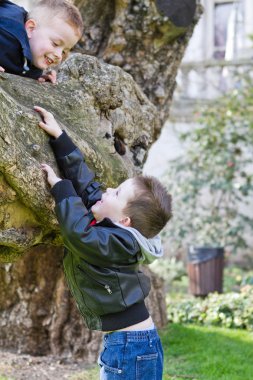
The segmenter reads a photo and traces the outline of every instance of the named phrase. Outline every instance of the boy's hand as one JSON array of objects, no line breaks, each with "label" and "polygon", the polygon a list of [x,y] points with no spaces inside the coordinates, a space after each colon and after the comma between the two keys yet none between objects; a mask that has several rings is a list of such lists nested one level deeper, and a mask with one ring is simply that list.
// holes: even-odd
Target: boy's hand
[{"label": "boy's hand", "polygon": [[50,82],[54,84],[56,84],[57,78],[57,72],[54,70],[50,70],[52,71],[49,71],[44,74],[39,78],[38,79],[39,82],[42,83],[46,82]]},{"label": "boy's hand", "polygon": [[5,70],[1,65],[0,68],[0,72],[5,72]]},{"label": "boy's hand", "polygon": [[39,122],[39,126],[47,132],[47,133],[55,138],[58,138],[63,132],[62,130],[56,121],[54,117],[51,113],[47,111],[43,108],[38,106],[34,106],[34,110],[40,114],[43,120],[44,121]]},{"label": "boy's hand", "polygon": [[43,171],[47,173],[47,180],[50,186],[52,187],[58,182],[62,180],[61,178],[57,177],[57,176],[54,171],[49,165],[45,164],[41,164],[41,167]]}]

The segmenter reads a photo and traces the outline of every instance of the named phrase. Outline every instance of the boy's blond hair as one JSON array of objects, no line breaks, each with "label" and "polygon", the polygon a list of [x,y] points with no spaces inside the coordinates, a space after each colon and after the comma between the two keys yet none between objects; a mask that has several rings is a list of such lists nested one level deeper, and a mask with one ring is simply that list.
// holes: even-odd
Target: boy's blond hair
[{"label": "boy's blond hair", "polygon": [[28,15],[28,19],[34,18],[35,20],[39,20],[44,17],[52,19],[54,16],[60,17],[64,20],[76,30],[81,37],[83,30],[83,22],[82,17],[78,8],[69,0],[40,0],[35,4],[31,10]]}]

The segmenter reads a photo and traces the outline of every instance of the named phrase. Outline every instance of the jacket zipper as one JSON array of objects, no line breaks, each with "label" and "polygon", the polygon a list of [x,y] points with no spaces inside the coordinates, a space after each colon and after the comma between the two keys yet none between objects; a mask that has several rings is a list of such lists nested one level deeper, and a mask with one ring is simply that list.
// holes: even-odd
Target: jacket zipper
[{"label": "jacket zipper", "polygon": [[78,269],[79,269],[86,274],[94,281],[101,286],[110,294],[112,294],[113,293],[109,285],[107,284],[105,284],[99,281],[92,276],[83,268],[79,265],[78,264]]}]

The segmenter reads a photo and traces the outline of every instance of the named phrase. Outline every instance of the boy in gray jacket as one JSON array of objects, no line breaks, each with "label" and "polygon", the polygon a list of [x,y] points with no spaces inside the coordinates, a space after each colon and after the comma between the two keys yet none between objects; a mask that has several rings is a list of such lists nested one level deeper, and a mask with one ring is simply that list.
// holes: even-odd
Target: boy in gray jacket
[{"label": "boy in gray jacket", "polygon": [[159,336],[146,307],[144,301],[150,290],[150,279],[139,270],[139,263],[149,263],[162,255],[162,248],[160,239],[157,235],[171,217],[171,197],[158,180],[152,177],[139,176],[126,180],[115,189],[109,188],[102,194],[99,182],[94,181],[94,173],[89,170],[80,151],[64,131],[59,127],[52,114],[37,106],[33,108],[39,112],[43,120],[38,125],[51,136],[50,142],[59,167],[65,179],[59,178],[50,166],[43,164],[42,168],[47,174],[47,179],[56,203],[56,211],[66,251],[63,263],[68,284],[88,328],[105,331],[104,348],[99,359],[101,379],[158,380],[162,379],[163,353]]}]

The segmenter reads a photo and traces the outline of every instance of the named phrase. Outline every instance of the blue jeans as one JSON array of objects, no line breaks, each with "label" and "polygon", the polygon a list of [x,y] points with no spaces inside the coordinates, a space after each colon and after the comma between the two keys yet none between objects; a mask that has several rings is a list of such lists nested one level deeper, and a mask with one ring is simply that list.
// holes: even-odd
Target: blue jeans
[{"label": "blue jeans", "polygon": [[156,329],[151,330],[135,331],[122,331],[110,333],[104,336],[104,346],[97,363],[101,366],[100,373],[100,380],[162,380],[163,364],[163,351],[160,339]]}]

